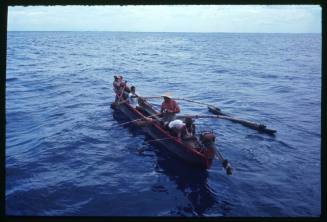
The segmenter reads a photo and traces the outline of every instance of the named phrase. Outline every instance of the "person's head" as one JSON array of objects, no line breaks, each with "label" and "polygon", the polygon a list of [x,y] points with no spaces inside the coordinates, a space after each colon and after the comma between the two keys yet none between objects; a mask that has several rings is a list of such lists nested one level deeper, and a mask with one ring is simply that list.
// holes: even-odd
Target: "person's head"
[{"label": "person's head", "polygon": [[132,93],[135,93],[135,89],[136,91],[135,86],[131,86],[131,89],[130,89]]},{"label": "person's head", "polygon": [[163,96],[165,102],[166,102],[170,101],[172,97],[171,98],[171,94],[167,93],[166,92]]},{"label": "person's head", "polygon": [[191,117],[186,117],[184,121],[187,127],[191,126],[193,123],[193,121]]},{"label": "person's head", "polygon": [[121,76],[118,76],[119,80],[122,81],[123,80],[123,76],[119,75]]},{"label": "person's head", "polygon": [[171,101],[170,100],[170,98],[168,97],[163,97],[165,102]]},{"label": "person's head", "polygon": [[116,81],[118,81],[118,78],[115,74],[114,79]]}]

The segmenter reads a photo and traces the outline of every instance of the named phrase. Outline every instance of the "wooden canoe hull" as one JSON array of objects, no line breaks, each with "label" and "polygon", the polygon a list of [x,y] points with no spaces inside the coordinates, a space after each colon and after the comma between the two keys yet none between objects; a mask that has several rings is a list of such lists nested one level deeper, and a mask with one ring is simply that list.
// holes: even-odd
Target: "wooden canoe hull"
[{"label": "wooden canoe hull", "polygon": [[[145,125],[139,128],[153,139],[158,140],[157,142],[161,144],[162,146],[176,157],[192,165],[203,168],[207,169],[211,167],[214,157],[214,148],[209,148],[203,153],[198,151],[184,143],[179,141],[160,126],[162,125],[156,122],[151,124],[143,124]],[[131,120],[139,119],[145,117],[141,112],[135,109],[128,104],[124,103],[119,105],[112,105],[111,107],[120,112],[126,117]]]}]

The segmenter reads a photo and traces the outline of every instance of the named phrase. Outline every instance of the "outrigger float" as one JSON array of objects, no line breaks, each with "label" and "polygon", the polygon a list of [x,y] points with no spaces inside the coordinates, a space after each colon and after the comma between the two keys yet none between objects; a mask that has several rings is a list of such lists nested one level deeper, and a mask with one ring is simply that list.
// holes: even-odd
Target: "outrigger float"
[{"label": "outrigger float", "polygon": [[[201,168],[208,169],[212,166],[214,159],[218,159],[222,164],[223,167],[228,175],[232,175],[232,168],[228,160],[223,157],[215,144],[215,136],[213,132],[206,131],[201,133],[190,140],[185,141],[175,136],[168,130],[162,126],[159,116],[160,114],[146,99],[158,97],[142,97],[138,96],[138,107],[134,108],[125,100],[122,99],[122,94],[116,93],[116,95],[119,99],[111,104],[111,108],[121,113],[131,121],[129,121],[118,125],[132,124],[142,129],[142,131],[151,137],[155,141],[159,143],[171,153],[178,158],[190,164]],[[212,106],[208,106],[210,112],[215,113],[210,117],[228,119],[240,123],[263,132],[272,133],[277,132],[275,130],[268,129],[263,125],[241,120],[222,113],[219,108]],[[187,117],[200,118],[205,116],[194,116],[180,115],[175,118],[183,120]]]}]

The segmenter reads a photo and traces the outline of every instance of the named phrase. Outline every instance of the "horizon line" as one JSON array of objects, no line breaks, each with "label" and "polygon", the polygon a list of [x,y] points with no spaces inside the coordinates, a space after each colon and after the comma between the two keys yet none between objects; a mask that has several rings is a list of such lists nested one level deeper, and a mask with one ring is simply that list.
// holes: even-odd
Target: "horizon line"
[{"label": "horizon line", "polygon": [[218,33],[224,34],[228,33],[243,34],[323,34],[320,32],[204,32],[184,31],[180,32],[174,31],[121,31],[97,30],[7,30],[7,32],[116,32],[135,33],[190,33],[209,34],[220,34]]}]

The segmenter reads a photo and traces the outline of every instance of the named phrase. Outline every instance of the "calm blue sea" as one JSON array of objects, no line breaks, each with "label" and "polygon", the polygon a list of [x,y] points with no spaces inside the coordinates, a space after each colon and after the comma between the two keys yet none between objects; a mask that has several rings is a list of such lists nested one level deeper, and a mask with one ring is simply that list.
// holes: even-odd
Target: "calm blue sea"
[{"label": "calm blue sea", "polygon": [[[6,215],[38,215],[67,216],[71,215],[114,216],[216,216],[232,217],[263,216],[271,217],[319,216],[321,209],[320,152],[321,138],[321,36],[317,34],[262,34],[139,33],[117,32],[8,32],[6,95]],[[275,137],[263,134],[226,120],[208,119],[197,119],[198,131],[206,129],[213,130],[217,136],[217,146],[234,168],[234,174],[228,177],[217,160],[209,171],[199,170],[176,159],[156,144],[147,142],[148,138],[137,129],[126,126],[112,127],[125,121],[122,116],[115,115],[109,104],[115,99],[112,88],[113,74],[123,74],[129,85],[135,85],[138,93],[144,96],[156,96],[169,91],[176,97],[184,97],[218,106],[225,112],[248,120],[264,123],[278,131]],[[182,114],[209,114],[205,106],[180,101]],[[160,104],[161,100],[153,100],[153,104]]]}]

